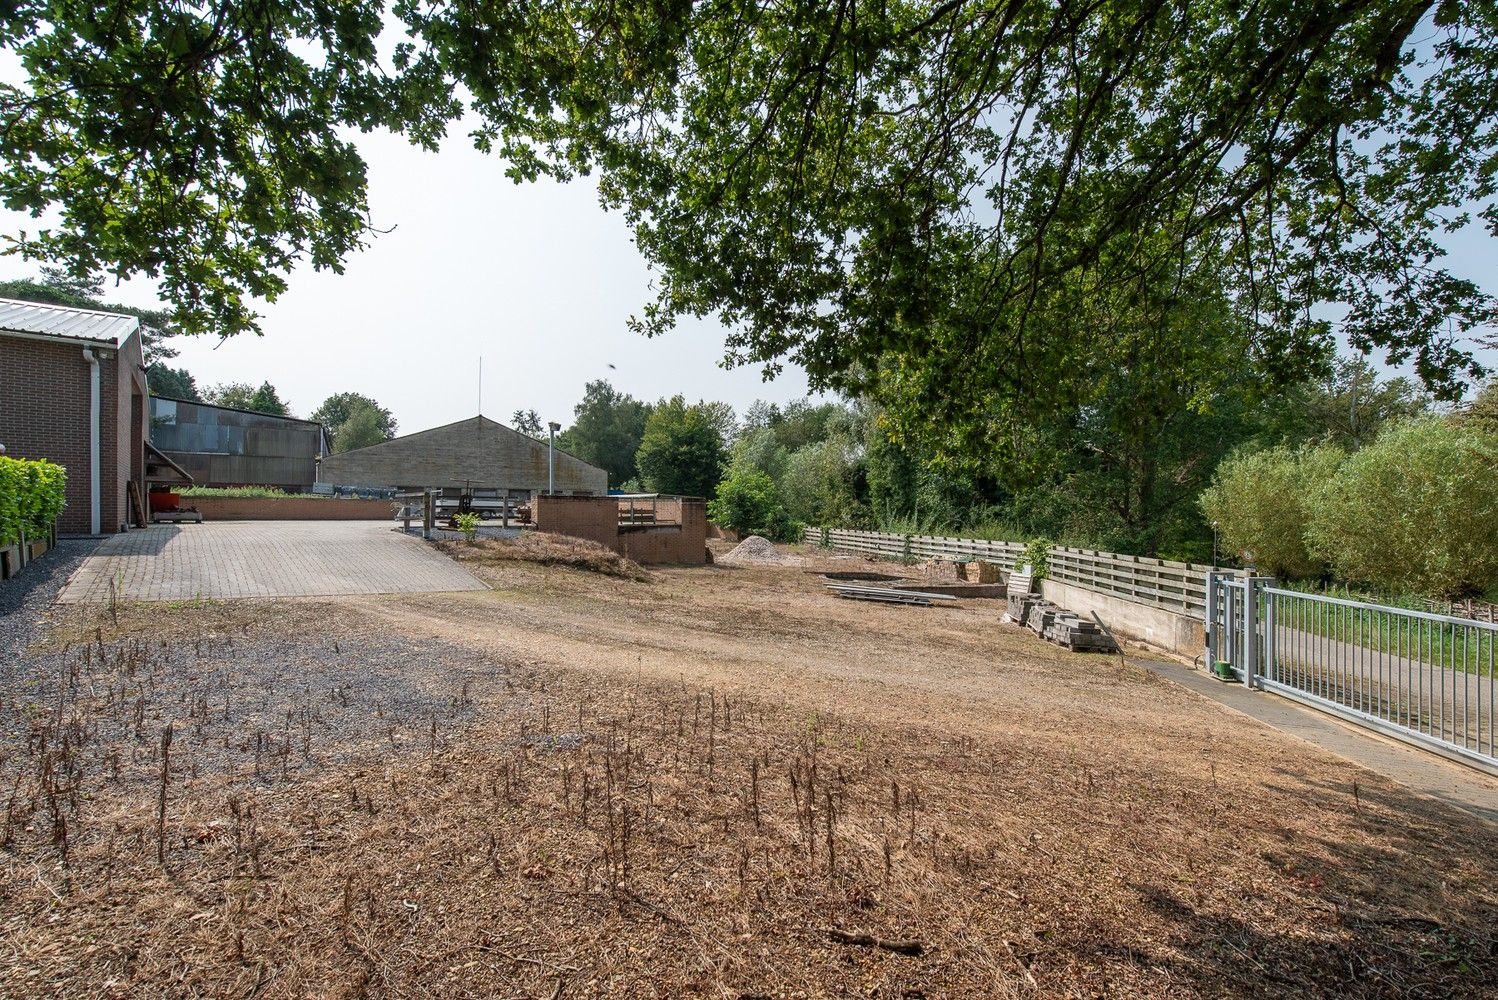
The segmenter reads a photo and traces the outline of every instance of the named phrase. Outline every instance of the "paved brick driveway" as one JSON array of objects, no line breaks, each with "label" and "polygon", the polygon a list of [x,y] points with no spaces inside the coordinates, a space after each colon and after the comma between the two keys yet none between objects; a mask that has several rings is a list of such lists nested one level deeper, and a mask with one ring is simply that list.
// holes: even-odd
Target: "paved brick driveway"
[{"label": "paved brick driveway", "polygon": [[109,601],[111,581],[116,581],[120,599],[156,601],[203,598],[277,597],[482,590],[485,584],[423,542],[393,530],[390,522],[293,521],[213,522],[196,525],[158,525],[109,537],[85,561],[59,598],[62,602],[101,603]]}]

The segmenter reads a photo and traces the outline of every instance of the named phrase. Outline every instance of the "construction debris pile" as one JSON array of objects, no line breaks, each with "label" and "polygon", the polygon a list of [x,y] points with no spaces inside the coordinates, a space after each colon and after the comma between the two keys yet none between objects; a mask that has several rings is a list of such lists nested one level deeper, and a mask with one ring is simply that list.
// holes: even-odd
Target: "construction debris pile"
[{"label": "construction debris pile", "polygon": [[740,564],[763,564],[798,565],[802,563],[801,558],[777,548],[774,543],[763,537],[756,535],[750,535],[731,551],[717,559],[718,563],[731,565]]}]

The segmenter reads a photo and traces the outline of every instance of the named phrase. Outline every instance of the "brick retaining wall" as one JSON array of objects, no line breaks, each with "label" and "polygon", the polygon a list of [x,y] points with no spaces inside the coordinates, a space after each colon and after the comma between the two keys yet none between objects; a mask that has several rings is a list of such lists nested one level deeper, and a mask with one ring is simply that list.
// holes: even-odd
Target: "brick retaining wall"
[{"label": "brick retaining wall", "polygon": [[704,500],[690,498],[661,498],[656,505],[657,515],[664,521],[675,520],[681,523],[619,528],[619,502],[613,497],[538,496],[533,503],[534,519],[537,530],[587,539],[598,543],[642,564],[703,565],[706,560],[706,518]]},{"label": "brick retaining wall", "polygon": [[328,499],[320,498],[265,498],[206,496],[184,496],[181,501],[183,506],[196,507],[207,521],[268,520],[393,520],[393,502],[389,500]]}]

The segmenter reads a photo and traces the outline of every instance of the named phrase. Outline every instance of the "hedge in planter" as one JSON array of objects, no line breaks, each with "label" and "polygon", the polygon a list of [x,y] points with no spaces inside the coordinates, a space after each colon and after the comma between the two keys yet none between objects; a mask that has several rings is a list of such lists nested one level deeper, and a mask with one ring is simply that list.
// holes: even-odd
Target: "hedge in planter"
[{"label": "hedge in planter", "polygon": [[43,538],[49,533],[65,506],[66,470],[62,467],[46,461],[22,460],[0,457],[0,546],[6,546],[19,542],[23,534],[29,538]]}]

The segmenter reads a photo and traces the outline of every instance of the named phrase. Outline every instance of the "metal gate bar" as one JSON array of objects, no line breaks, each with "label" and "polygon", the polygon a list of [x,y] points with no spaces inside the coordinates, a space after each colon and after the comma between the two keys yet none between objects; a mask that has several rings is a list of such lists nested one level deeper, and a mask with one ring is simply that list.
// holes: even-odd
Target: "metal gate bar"
[{"label": "metal gate bar", "polygon": [[1206,591],[1208,652],[1214,661],[1225,661],[1246,685],[1280,694],[1383,733],[1431,749],[1498,775],[1498,624],[1282,589],[1265,577],[1237,577],[1215,572],[1208,574]]}]

